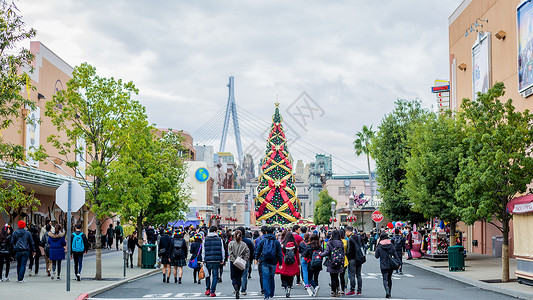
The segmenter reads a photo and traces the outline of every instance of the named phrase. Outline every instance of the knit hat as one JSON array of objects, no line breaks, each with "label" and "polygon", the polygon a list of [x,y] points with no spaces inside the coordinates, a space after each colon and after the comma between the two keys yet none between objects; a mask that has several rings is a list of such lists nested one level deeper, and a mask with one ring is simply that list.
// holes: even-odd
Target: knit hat
[{"label": "knit hat", "polygon": [[20,220],[19,222],[18,220],[18,225],[19,229],[25,228],[26,227],[26,223],[22,220]]}]

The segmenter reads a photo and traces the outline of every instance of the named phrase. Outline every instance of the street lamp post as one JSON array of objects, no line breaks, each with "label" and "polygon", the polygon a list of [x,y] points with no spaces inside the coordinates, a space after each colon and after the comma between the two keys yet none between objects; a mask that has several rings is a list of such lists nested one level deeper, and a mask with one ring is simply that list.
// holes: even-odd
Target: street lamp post
[{"label": "street lamp post", "polygon": [[334,220],[336,216],[336,204],[333,200],[331,203],[332,219],[332,227],[334,227]]},{"label": "street lamp post", "polygon": [[236,219],[237,205],[236,203],[233,203],[232,208],[233,206],[234,221],[234,229],[235,227]]},{"label": "street lamp post", "polygon": [[355,198],[353,194],[352,193],[349,197],[349,204],[350,212],[350,216],[354,216],[353,215],[354,202]]}]

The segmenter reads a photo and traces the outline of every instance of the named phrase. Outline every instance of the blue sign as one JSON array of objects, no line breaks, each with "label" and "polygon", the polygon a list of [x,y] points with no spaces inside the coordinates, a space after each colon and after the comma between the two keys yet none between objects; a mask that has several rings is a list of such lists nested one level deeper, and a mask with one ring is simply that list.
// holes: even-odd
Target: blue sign
[{"label": "blue sign", "polygon": [[195,173],[195,178],[200,182],[204,182],[208,180],[209,178],[209,171],[205,168],[201,167],[203,168],[198,168]]}]

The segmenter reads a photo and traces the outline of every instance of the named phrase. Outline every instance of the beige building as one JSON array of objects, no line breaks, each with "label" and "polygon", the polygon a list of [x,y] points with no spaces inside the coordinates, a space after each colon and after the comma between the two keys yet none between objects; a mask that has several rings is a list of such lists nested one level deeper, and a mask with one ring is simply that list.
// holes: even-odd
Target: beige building
[{"label": "beige building", "polygon": [[[502,100],[513,99],[514,106],[519,110],[532,109],[533,61],[533,44],[532,19],[533,6],[530,2],[519,0],[464,0],[449,18],[449,25],[450,93],[450,107],[454,110],[458,109],[463,98],[473,99],[475,91],[484,92],[496,82],[504,82],[506,89],[505,95]],[[493,236],[501,236],[501,232],[492,224],[484,222],[477,222],[472,226],[460,225],[461,230],[464,231],[463,244],[468,251],[485,254],[493,254]],[[513,257],[515,236],[512,229],[513,225],[511,220],[511,231],[509,237],[509,254]]]}]

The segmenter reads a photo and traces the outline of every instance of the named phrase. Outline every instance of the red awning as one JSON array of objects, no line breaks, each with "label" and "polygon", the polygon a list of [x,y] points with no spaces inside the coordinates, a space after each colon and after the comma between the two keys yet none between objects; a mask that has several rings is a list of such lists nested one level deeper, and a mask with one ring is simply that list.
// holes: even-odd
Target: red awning
[{"label": "red awning", "polygon": [[507,205],[507,211],[510,213],[515,214],[519,214],[533,212],[533,194],[529,194],[514,199],[510,201]]}]

